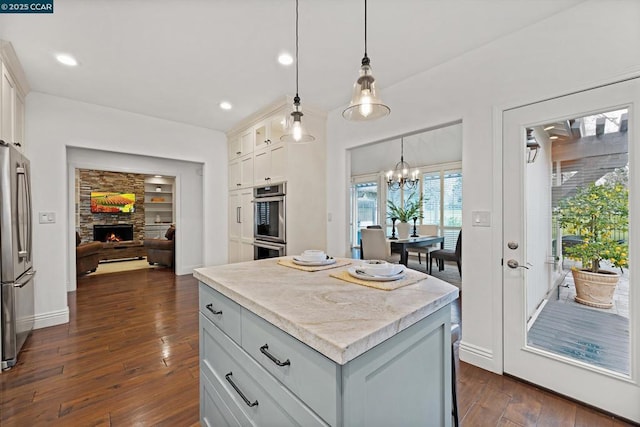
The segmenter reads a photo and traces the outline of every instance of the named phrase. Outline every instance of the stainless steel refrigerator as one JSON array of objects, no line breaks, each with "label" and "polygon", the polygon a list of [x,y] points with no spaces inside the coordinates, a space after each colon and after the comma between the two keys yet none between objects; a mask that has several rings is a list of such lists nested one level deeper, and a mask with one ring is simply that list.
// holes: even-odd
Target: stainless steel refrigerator
[{"label": "stainless steel refrigerator", "polygon": [[0,304],[0,332],[1,368],[6,369],[16,365],[18,354],[34,325],[34,285],[33,280],[35,273],[32,263],[32,219],[30,177],[30,162],[11,145],[0,140],[0,277],[1,281]]}]

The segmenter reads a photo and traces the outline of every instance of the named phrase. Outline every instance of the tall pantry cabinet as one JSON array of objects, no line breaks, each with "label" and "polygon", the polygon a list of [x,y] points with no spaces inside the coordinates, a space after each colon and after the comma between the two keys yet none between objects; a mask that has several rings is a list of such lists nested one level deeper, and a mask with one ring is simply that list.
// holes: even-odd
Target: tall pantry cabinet
[{"label": "tall pantry cabinet", "polygon": [[0,40],[0,139],[7,143],[12,144],[21,152],[25,152],[24,130],[25,114],[25,96],[29,91],[29,87],[23,70],[18,60],[15,52],[11,44],[6,41]]},{"label": "tall pantry cabinet", "polygon": [[286,143],[279,140],[287,130],[293,100],[285,98],[247,118],[227,132],[228,146],[228,193],[229,262],[253,260],[253,227],[254,221],[253,188],[286,182],[286,215],[287,255],[299,254],[306,249],[326,249],[326,115],[322,112],[305,108],[302,120],[309,132],[316,138],[314,142],[303,144]]}]

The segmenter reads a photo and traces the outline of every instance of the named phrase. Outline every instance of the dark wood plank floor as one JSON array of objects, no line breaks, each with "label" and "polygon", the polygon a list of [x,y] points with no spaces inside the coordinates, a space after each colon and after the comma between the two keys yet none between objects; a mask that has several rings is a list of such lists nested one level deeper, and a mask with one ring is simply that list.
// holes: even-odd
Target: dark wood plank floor
[{"label": "dark wood plank floor", "polygon": [[[76,292],[69,294],[70,323],[34,331],[20,356],[18,365],[11,370],[0,374],[0,423],[1,427],[53,425],[76,426],[129,426],[133,425],[198,426],[198,351],[197,282],[190,276],[175,276],[166,268],[117,273],[81,278]],[[465,363],[458,362],[458,390],[459,408],[463,426],[625,426],[629,425],[565,399],[510,378],[493,374]],[[459,319],[460,305],[454,308],[453,319]]]}]

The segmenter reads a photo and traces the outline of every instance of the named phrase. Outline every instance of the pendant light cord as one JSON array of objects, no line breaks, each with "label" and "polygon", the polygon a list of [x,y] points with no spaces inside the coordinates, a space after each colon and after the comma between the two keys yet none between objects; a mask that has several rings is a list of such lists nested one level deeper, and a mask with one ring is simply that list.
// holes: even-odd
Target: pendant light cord
[{"label": "pendant light cord", "polygon": [[298,42],[298,0],[296,0],[296,28],[295,26],[296,32],[296,99],[297,97],[299,103],[299,97],[298,93],[299,89],[298,74],[298,61],[299,63],[298,55],[299,57],[298,49],[299,51]]},{"label": "pendant light cord", "polygon": [[367,0],[364,1],[365,5],[364,28],[365,32],[364,30],[364,56],[367,57]]}]

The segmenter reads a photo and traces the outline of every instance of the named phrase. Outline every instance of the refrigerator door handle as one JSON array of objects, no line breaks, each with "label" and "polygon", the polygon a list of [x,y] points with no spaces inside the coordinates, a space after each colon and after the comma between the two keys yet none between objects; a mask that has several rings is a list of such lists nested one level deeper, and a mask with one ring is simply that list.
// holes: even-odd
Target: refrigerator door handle
[{"label": "refrigerator door handle", "polygon": [[[30,248],[31,244],[31,222],[32,218],[30,202],[29,186],[27,172],[26,168],[23,165],[16,168],[16,172],[19,184],[18,185],[16,199],[17,199],[19,215],[27,215],[27,220],[26,229],[23,230],[25,224],[21,224],[19,218],[17,227],[18,235],[18,256],[21,258],[25,258],[29,259]],[[24,199],[21,199],[21,191],[24,191]],[[21,209],[25,209],[27,212],[20,212]]]},{"label": "refrigerator door handle", "polygon": [[23,287],[31,281],[34,277],[37,271],[33,270],[24,274],[24,276],[23,280],[14,283],[13,286],[16,288],[21,288]]}]

